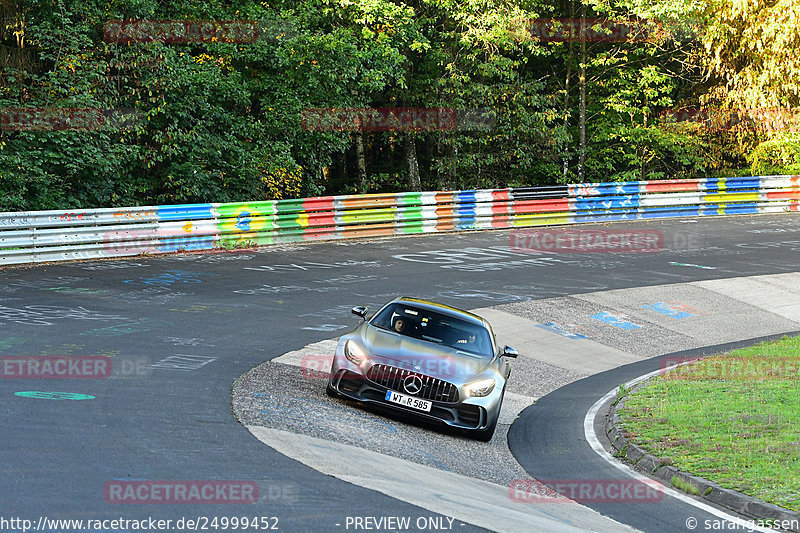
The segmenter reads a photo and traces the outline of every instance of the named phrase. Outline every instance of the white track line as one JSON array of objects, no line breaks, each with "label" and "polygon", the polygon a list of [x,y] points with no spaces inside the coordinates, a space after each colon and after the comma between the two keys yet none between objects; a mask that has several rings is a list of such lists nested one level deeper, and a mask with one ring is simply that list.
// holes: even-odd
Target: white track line
[{"label": "white track line", "polygon": [[[654,480],[638,472],[617,460],[603,448],[594,431],[594,422],[601,407],[615,395],[618,389],[612,389],[594,404],[587,413],[584,419],[584,433],[587,441],[595,452],[610,464],[635,479],[652,485]],[[692,498],[685,494],[663,484],[656,480],[655,482],[665,494],[737,525],[737,529],[741,528],[750,531],[758,531],[766,533],[775,533],[775,529],[757,526],[757,520],[746,520],[735,516]],[[664,370],[657,370],[628,381],[624,386],[629,389],[640,382],[664,371]],[[702,523],[697,525],[697,530],[706,530]],[[666,371],[680,365],[673,365],[665,370]]]}]

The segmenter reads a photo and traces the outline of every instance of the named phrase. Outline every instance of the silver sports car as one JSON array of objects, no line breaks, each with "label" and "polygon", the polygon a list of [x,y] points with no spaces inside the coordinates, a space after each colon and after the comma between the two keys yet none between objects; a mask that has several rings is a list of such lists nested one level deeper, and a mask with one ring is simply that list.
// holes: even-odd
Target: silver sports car
[{"label": "silver sports car", "polygon": [[366,321],[367,307],[355,307],[352,312],[365,320],[353,331],[341,337],[336,350],[326,390],[328,394],[394,410],[412,416],[444,423],[452,427],[467,430],[478,439],[488,441],[494,433],[511,369],[506,358],[517,357],[517,352],[509,346],[499,349],[490,325],[483,318],[465,311],[428,301],[404,297],[392,300]]}]

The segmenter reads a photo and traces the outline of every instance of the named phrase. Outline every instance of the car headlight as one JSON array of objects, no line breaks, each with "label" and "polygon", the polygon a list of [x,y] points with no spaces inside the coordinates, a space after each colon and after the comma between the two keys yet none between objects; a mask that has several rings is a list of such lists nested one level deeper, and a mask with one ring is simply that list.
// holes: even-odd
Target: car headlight
[{"label": "car headlight", "polygon": [[487,378],[470,383],[465,386],[465,392],[468,397],[484,397],[490,394],[494,388],[495,384],[495,380],[491,378]]},{"label": "car headlight", "polygon": [[346,358],[353,363],[359,366],[361,366],[368,358],[364,352],[357,344],[350,340],[348,340],[345,345],[344,352]]}]

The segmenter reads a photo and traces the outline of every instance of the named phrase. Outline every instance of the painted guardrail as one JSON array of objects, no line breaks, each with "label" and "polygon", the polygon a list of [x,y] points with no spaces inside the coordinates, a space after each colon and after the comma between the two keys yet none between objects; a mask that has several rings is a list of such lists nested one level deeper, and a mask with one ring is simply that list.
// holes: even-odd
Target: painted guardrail
[{"label": "painted guardrail", "polygon": [[335,196],[240,203],[218,203],[115,208],[0,213],[0,265],[196,251],[331,239],[566,224],[672,217],[768,213],[800,211],[800,176],[764,176],[758,177],[575,184],[525,188]]}]

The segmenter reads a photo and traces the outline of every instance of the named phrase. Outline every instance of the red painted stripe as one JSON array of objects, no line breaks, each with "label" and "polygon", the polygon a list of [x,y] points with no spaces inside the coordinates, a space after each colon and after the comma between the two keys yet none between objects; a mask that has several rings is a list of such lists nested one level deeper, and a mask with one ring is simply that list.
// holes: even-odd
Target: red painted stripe
[{"label": "red painted stripe", "polygon": [[492,197],[494,201],[503,200],[510,200],[510,191],[506,189],[502,189],[498,190],[492,190]]},{"label": "red painted stripe", "polygon": [[315,213],[313,212],[308,215],[308,227],[327,226],[331,226],[335,225],[335,217],[333,213],[323,212]]},{"label": "red painted stripe", "polygon": [[510,191],[506,189],[502,190],[496,190],[492,192],[492,196],[493,202],[491,207],[491,211],[493,216],[491,226],[495,228],[505,228],[510,226],[510,221],[513,217],[508,214],[513,210],[513,203],[510,199]]},{"label": "red painted stripe", "polygon": [[506,213],[510,210],[511,206],[510,202],[510,195],[508,190],[499,190],[492,192],[492,196],[493,202],[491,207],[491,211],[493,215],[502,214]]},{"label": "red painted stripe", "polygon": [[767,192],[766,195],[767,199],[800,199],[800,188],[795,190],[791,190],[772,192]]},{"label": "red painted stripe", "polygon": [[308,227],[303,235],[303,239],[306,241],[327,240],[330,239],[338,238],[340,232],[332,228],[314,228]]},{"label": "red painted stripe", "polygon": [[510,227],[512,218],[513,220],[513,215],[504,214],[497,216],[497,215],[492,218],[491,226],[494,228],[506,228]]},{"label": "red painted stripe", "polygon": [[332,211],[334,208],[334,196],[327,196],[325,197],[318,197],[308,198],[303,201],[302,207],[306,212],[317,211]]},{"label": "red painted stripe", "polygon": [[568,211],[570,207],[569,199],[563,199],[524,200],[513,202],[513,212],[516,214],[521,214],[547,212],[561,212]]},{"label": "red painted stripe", "polygon": [[687,179],[685,180],[667,180],[655,182],[650,182],[645,184],[645,192],[649,193],[666,192],[674,192],[699,191],[699,180]]}]

